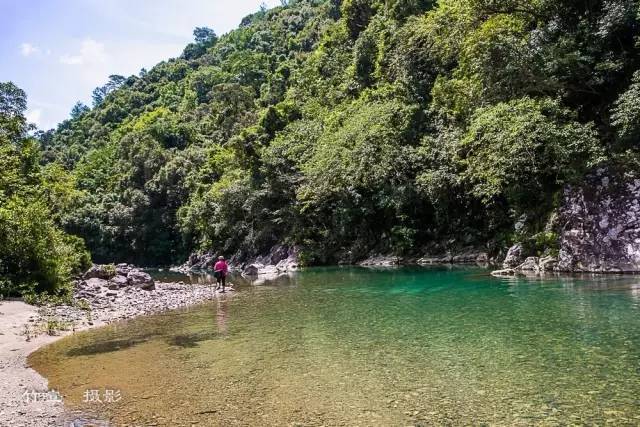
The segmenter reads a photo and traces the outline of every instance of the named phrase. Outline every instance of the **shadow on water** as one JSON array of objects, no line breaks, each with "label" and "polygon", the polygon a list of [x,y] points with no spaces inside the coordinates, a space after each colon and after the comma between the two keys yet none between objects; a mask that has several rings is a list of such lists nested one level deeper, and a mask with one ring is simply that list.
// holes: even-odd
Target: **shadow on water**
[{"label": "shadow on water", "polygon": [[198,346],[202,342],[207,341],[211,341],[222,337],[223,334],[216,332],[202,332],[198,333],[186,334],[175,335],[170,337],[165,341],[170,345],[175,346],[183,348],[193,348]]},{"label": "shadow on water", "polygon": [[86,356],[114,352],[130,348],[148,341],[148,339],[113,339],[115,340],[100,341],[87,345],[75,348],[72,348],[66,352],[67,356],[73,357],[74,356]]}]

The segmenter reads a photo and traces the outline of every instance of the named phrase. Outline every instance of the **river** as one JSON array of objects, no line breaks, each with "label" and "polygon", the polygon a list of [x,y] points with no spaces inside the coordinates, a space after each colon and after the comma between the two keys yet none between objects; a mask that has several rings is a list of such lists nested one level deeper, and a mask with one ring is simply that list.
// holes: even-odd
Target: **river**
[{"label": "river", "polygon": [[238,291],[207,304],[125,322],[64,338],[30,356],[30,363],[50,381],[50,387],[62,391],[68,409],[89,412],[120,425],[351,425],[569,424],[640,424],[640,276],[560,277],[541,279],[499,279],[478,268],[447,267],[380,269],[337,267],[309,269],[260,284],[236,280]]}]

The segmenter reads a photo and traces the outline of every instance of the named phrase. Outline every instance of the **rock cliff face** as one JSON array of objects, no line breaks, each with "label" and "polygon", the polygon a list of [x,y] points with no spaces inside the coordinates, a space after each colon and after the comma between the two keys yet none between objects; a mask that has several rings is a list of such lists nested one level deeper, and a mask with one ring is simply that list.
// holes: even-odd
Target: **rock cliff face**
[{"label": "rock cliff face", "polygon": [[619,174],[610,174],[601,169],[587,179],[585,185],[575,188],[566,188],[559,218],[561,229],[559,258],[556,270],[561,271],[594,272],[640,272],[640,174],[627,173],[623,176]]}]

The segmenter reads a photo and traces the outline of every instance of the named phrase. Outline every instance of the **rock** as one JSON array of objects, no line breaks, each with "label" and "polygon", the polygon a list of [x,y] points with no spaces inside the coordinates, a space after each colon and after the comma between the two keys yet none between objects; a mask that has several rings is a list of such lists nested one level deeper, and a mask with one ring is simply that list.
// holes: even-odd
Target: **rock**
[{"label": "rock", "polygon": [[264,267],[264,265],[260,264],[251,264],[247,266],[246,266],[241,274],[251,276],[258,275],[260,269]]},{"label": "rock", "polygon": [[522,244],[518,243],[510,247],[505,258],[503,262],[503,269],[514,268],[523,263],[524,259],[524,250]]},{"label": "rock", "polygon": [[135,267],[125,263],[121,263],[116,265],[116,274],[118,275],[125,276],[126,278],[127,274]]},{"label": "rock", "polygon": [[492,277],[493,276],[500,277],[510,276],[514,276],[518,273],[513,269],[509,268],[508,269],[504,269],[498,270],[491,272]]},{"label": "rock", "polygon": [[484,252],[477,251],[473,250],[469,250],[463,253],[453,256],[452,261],[454,263],[463,264],[483,262],[487,262],[488,258],[488,254]]},{"label": "rock", "polygon": [[110,279],[116,275],[116,268],[112,265],[98,265],[94,264],[91,268],[84,273],[83,278],[88,279],[97,278],[106,280]]},{"label": "rock", "polygon": [[563,201],[559,213],[558,223],[560,228],[560,250],[556,270],[578,272],[640,272],[640,175],[631,171],[620,172],[600,169],[585,179],[585,184],[578,187],[569,186],[565,188]]},{"label": "rock", "polygon": [[453,256],[450,254],[443,255],[427,255],[417,260],[417,264],[421,265],[436,264],[447,264],[453,262]]},{"label": "rock", "polygon": [[360,266],[380,266],[384,267],[397,266],[401,263],[401,259],[395,256],[391,256],[375,255],[377,256],[372,256],[364,260],[359,263]]},{"label": "rock", "polygon": [[[110,289],[117,289],[122,288],[128,286],[128,280],[127,275],[124,275],[118,274],[109,281],[110,285],[109,284]],[[128,272],[132,271],[131,270],[130,268]]]},{"label": "rock", "polygon": [[528,257],[522,264],[517,267],[516,268],[517,271],[531,271],[536,272],[540,271],[540,268],[538,263],[539,259],[540,258],[534,257]]},{"label": "rock", "polygon": [[139,270],[133,270],[128,273],[127,277],[127,281],[129,286],[133,286],[145,290],[151,290],[155,289],[155,284],[153,280],[150,275],[146,273]]},{"label": "rock", "polygon": [[84,281],[84,289],[90,289],[97,290],[101,288],[109,286],[108,285],[108,281],[103,279],[97,278],[91,278],[89,279]]},{"label": "rock", "polygon": [[558,262],[558,261],[557,257],[551,256],[545,256],[540,259],[538,263],[539,267],[539,270],[543,272],[550,272],[556,269]]}]

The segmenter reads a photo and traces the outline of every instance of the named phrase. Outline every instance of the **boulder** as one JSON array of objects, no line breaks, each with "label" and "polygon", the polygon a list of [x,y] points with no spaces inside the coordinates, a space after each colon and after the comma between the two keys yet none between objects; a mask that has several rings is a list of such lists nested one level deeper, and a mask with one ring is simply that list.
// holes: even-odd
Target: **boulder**
[{"label": "boulder", "polygon": [[116,268],[116,274],[119,275],[126,276],[134,267],[128,264],[124,263],[121,263],[116,265],[115,270]]},{"label": "boulder", "polygon": [[453,262],[453,256],[450,254],[446,254],[442,255],[427,255],[417,260],[417,264],[421,265],[436,264],[447,264]]},{"label": "boulder", "polygon": [[259,274],[260,269],[264,268],[264,264],[250,264],[244,268],[242,274],[245,275],[250,276],[254,276]]},{"label": "boulder", "polygon": [[127,277],[127,281],[129,286],[133,286],[145,290],[151,290],[155,289],[155,284],[153,280],[150,275],[146,273],[139,270],[133,270],[128,273]]},{"label": "boulder", "polygon": [[600,169],[587,178],[582,186],[565,188],[563,201],[559,213],[558,222],[560,229],[560,249],[556,270],[578,272],[640,272],[640,174],[629,171],[619,172]]},{"label": "boulder", "polygon": [[96,278],[106,280],[110,279],[116,275],[116,268],[112,265],[98,265],[94,264],[91,268],[84,273],[83,278],[88,279]]},{"label": "boulder", "polygon": [[516,268],[517,271],[538,272],[540,269],[538,262],[540,258],[534,257],[528,257],[523,263]]},{"label": "boulder", "polygon": [[109,280],[110,285],[109,286],[110,289],[117,289],[125,287],[128,285],[128,279],[126,275],[121,275],[119,274]]},{"label": "boulder", "polygon": [[510,247],[505,258],[503,262],[503,269],[514,268],[523,263],[524,259],[524,250],[522,244],[518,243]]},{"label": "boulder", "polygon": [[513,269],[509,268],[508,269],[504,269],[498,270],[491,272],[492,277],[493,276],[500,277],[505,277],[514,276],[518,273]]},{"label": "boulder", "polygon": [[539,270],[543,272],[549,272],[553,271],[557,268],[558,262],[558,261],[557,257],[551,256],[545,256],[540,259],[538,263],[539,267]]},{"label": "boulder", "polygon": [[375,255],[377,256],[372,256],[358,263],[361,266],[378,266],[385,267],[396,266],[401,263],[401,259],[395,256],[391,256]]}]

